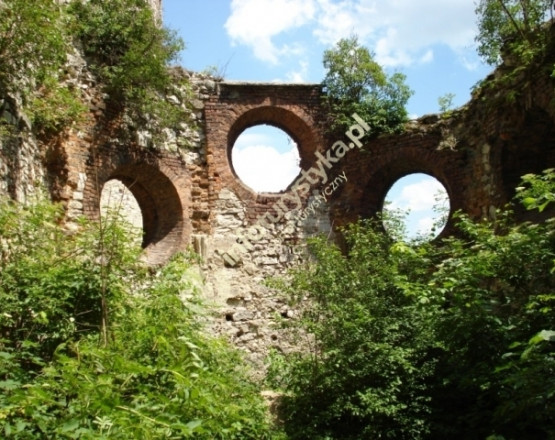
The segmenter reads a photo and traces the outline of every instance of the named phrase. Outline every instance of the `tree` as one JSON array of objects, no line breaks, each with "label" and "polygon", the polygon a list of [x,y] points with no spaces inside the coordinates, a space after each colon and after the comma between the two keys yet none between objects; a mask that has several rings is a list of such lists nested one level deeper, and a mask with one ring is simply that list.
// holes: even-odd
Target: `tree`
[{"label": "tree", "polygon": [[520,62],[526,64],[533,58],[545,50],[551,27],[546,25],[547,20],[553,21],[553,0],[480,0],[477,5],[476,10],[478,17],[478,25],[479,31],[476,39],[478,43],[478,52],[488,64],[496,65],[501,62],[503,54],[515,55]]},{"label": "tree", "polygon": [[439,109],[440,113],[446,114],[450,113],[449,112],[453,107],[453,101],[456,95],[452,93],[447,93],[444,95],[439,97],[438,100]]},{"label": "tree", "polygon": [[407,114],[405,106],[412,93],[405,83],[405,76],[399,73],[388,76],[377,62],[373,58],[368,49],[360,45],[356,36],[340,40],[335,47],[324,52],[323,65],[327,72],[322,84],[326,95],[326,99],[332,119],[332,129],[347,128],[352,122],[351,114],[356,113],[364,119],[372,128],[374,134],[381,132],[395,132],[407,119]]}]

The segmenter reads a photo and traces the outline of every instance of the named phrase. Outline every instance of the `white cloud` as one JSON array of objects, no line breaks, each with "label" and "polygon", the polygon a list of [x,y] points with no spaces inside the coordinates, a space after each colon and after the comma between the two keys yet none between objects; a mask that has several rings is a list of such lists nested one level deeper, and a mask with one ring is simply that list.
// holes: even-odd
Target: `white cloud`
[{"label": "white cloud", "polygon": [[306,82],[306,78],[308,73],[308,61],[299,61],[299,69],[291,71],[286,74],[286,78],[287,82],[292,83],[301,83]]},{"label": "white cloud", "polygon": [[[439,181],[427,175],[414,174],[405,177],[394,184],[388,193],[386,199],[389,203],[385,209],[391,212],[395,212],[399,210],[404,213],[403,220],[406,230],[406,238],[413,238],[429,236],[434,230],[434,226],[440,221],[444,220],[443,216],[433,208],[440,207],[448,209],[449,205],[449,199],[444,187]],[[436,235],[441,231],[436,229],[435,233]]]},{"label": "white cloud", "polygon": [[278,47],[271,39],[284,32],[304,25],[312,19],[315,12],[313,0],[233,0],[231,4],[231,14],[225,24],[225,28],[233,43],[251,46],[256,57],[263,61],[278,64],[279,57],[289,54],[298,54],[302,47],[298,44],[284,45]]},{"label": "white cloud", "polygon": [[241,180],[248,186],[254,190],[260,192],[277,192],[283,190],[296,178],[300,171],[298,164],[299,158],[297,146],[293,143],[289,151],[279,152],[273,147],[266,145],[260,145],[254,144],[245,146],[245,142],[242,142],[243,146],[239,148],[236,143],[232,151],[232,160],[235,171]]},{"label": "white cloud", "polygon": [[266,133],[260,131],[256,132],[257,131],[252,129],[248,129],[242,132],[235,142],[232,152],[233,154],[237,150],[242,150],[253,145],[264,145],[272,142],[270,136]]},{"label": "white cloud", "polygon": [[399,196],[394,202],[396,206],[403,209],[407,209],[413,212],[427,211],[432,210],[437,203],[435,199],[438,194],[444,194],[444,197],[447,197],[444,187],[436,179],[427,178],[418,182],[407,185],[403,187]]},{"label": "white cloud", "polygon": [[319,0],[319,5],[323,8],[319,11],[317,28],[314,32],[321,42],[328,44],[336,42],[340,38],[348,36],[355,32],[365,44],[375,52],[377,61],[382,65],[391,66],[408,65],[418,62],[427,62],[431,60],[430,45],[443,44],[454,50],[472,45],[476,29],[474,7],[473,3],[467,0],[421,0],[417,2],[413,0],[403,0],[378,2],[374,0],[346,0],[339,3],[333,3],[329,0]]},{"label": "white cloud", "polygon": [[[233,43],[250,46],[258,59],[277,65],[280,58],[289,55],[301,55],[308,42],[301,45],[297,42],[278,45],[274,39],[290,30],[310,26],[313,35],[322,45],[331,46],[341,38],[356,34],[361,42],[373,51],[378,62],[385,66],[407,66],[412,64],[430,62],[433,58],[432,45],[444,45],[459,53],[473,45],[476,31],[476,20],[473,1],[465,0],[422,0],[418,1],[410,0],[383,1],[369,0],[232,0],[231,14],[224,26]],[[476,64],[461,54],[461,63],[470,70]]]},{"label": "white cloud", "polygon": [[439,206],[443,207],[449,205],[449,199],[445,189],[441,183],[436,179],[430,176],[422,174],[413,174],[399,180],[392,186],[387,195],[386,199],[389,204],[387,209],[394,210],[410,211],[411,215],[417,213],[420,219],[424,214],[432,217],[436,217],[436,213],[432,209]]},{"label": "white cloud", "polygon": [[428,235],[432,231],[437,220],[435,217],[432,217],[428,216],[426,217],[420,218],[417,223],[416,231],[414,235],[416,236],[421,235]]},{"label": "white cloud", "polygon": [[364,5],[368,2],[361,1],[345,0],[338,2],[331,0],[318,0],[318,10],[316,26],[313,33],[321,43],[328,45],[333,45],[340,39],[356,34],[363,40],[372,33],[373,27],[364,25],[364,18],[370,16],[375,13],[376,9],[374,6]]},{"label": "white cloud", "polygon": [[432,62],[434,58],[434,54],[433,50],[429,49],[429,50],[425,52],[422,56],[419,61],[419,63],[423,64]]}]

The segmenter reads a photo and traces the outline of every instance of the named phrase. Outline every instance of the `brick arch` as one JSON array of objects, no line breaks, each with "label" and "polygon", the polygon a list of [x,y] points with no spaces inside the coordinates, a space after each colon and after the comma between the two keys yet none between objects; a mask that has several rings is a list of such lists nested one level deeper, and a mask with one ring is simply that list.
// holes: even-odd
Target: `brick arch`
[{"label": "brick arch", "polygon": [[249,219],[255,219],[258,214],[280,197],[280,193],[257,193],[242,183],[234,171],[231,159],[231,151],[236,140],[245,129],[258,125],[268,124],[284,131],[297,143],[300,159],[300,168],[309,169],[314,161],[314,152],[325,144],[321,128],[321,86],[312,84],[270,84],[220,83],[218,95],[205,104],[207,155],[210,175],[215,176],[213,188],[215,197],[222,188],[228,188],[246,203],[246,214]]},{"label": "brick arch", "polygon": [[237,139],[246,129],[260,125],[269,125],[282,130],[293,139],[296,144],[299,151],[300,163],[300,168],[305,169],[310,168],[315,152],[318,147],[317,137],[311,127],[300,117],[296,113],[289,109],[273,106],[266,106],[253,108],[240,115],[231,126],[228,132],[227,141],[227,149],[226,154],[230,172],[238,183],[249,191],[253,191],[242,183],[241,179],[237,175],[234,168],[232,160],[232,150]]},{"label": "brick arch", "polygon": [[98,182],[98,191],[88,190],[97,193],[97,197],[91,197],[85,211],[94,217],[98,218],[98,204],[90,203],[94,200],[98,200],[105,183],[114,179],[121,181],[134,196],[140,208],[143,220],[143,240],[142,244],[147,260],[151,264],[159,264],[164,262],[172,255],[181,250],[182,244],[189,229],[184,214],[184,204],[174,181],[160,169],[155,166],[145,163],[135,163],[117,166],[111,170],[105,170],[93,179],[88,179],[89,182]]},{"label": "brick arch", "polygon": [[231,151],[237,139],[243,131],[254,126],[267,124],[282,130],[288,134],[296,143],[298,147],[301,164],[301,168],[305,169],[309,167],[314,153],[318,147],[316,140],[317,139],[311,127],[301,118],[291,110],[279,107],[266,106],[264,107],[254,108],[247,111],[237,118],[231,127],[228,133],[227,146],[227,155],[232,171]]},{"label": "brick arch", "polygon": [[[461,172],[460,161],[464,159],[464,153],[437,149],[440,140],[438,136],[429,134],[425,141],[418,135],[408,134],[404,136],[386,137],[372,141],[367,146],[367,150],[354,155],[346,165],[345,172],[349,178],[342,196],[343,200],[335,203],[332,211],[338,225],[342,225],[360,218],[373,218],[382,210],[385,197],[395,182],[407,175],[415,173],[422,173],[435,177],[444,187],[450,200],[450,213],[466,207],[467,201],[462,190],[466,186],[467,172]],[[441,235],[449,234],[453,230],[451,215]]]},{"label": "brick arch", "polygon": [[[384,166],[368,181],[366,186],[363,190],[365,197],[364,209],[360,213],[361,218],[370,218],[375,216],[382,211],[386,196],[391,187],[400,179],[410,174],[421,173],[428,175],[437,179],[444,187],[450,200],[450,213],[453,212],[453,192],[449,181],[443,173],[438,173],[435,167],[425,163],[397,161],[388,164]],[[449,230],[451,220],[449,215],[444,231]]]},{"label": "brick arch", "polygon": [[[374,199],[372,204],[375,208],[374,213],[378,212],[382,210],[388,192],[397,181],[406,176],[419,173],[425,174],[435,178],[444,186],[450,199],[451,199],[453,192],[446,177],[443,173],[438,173],[435,167],[430,164],[414,162],[409,163],[405,162],[397,161],[386,165],[377,172],[374,178],[370,180],[365,191],[366,194],[370,194],[369,187],[374,188],[370,197]],[[366,215],[372,215],[368,211]]]}]

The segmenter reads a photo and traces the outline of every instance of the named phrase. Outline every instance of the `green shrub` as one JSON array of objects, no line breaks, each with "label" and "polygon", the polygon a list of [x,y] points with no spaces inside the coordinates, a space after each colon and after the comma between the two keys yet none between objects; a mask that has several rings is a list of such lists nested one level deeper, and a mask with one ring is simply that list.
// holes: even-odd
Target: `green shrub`
[{"label": "green shrub", "polygon": [[64,30],[67,26],[66,17],[63,13],[63,7],[56,2],[48,0],[38,0],[31,2],[24,0],[6,0],[0,4],[0,91],[19,94],[22,90],[27,92],[40,85],[44,79],[57,74],[58,68],[62,66],[65,61],[68,47]]},{"label": "green shrub", "polygon": [[[15,110],[29,114],[33,123],[33,127],[37,132],[46,133],[58,132],[78,120],[85,109],[77,94],[61,84],[61,74],[70,46],[69,42],[71,38],[67,33],[69,19],[64,6],[49,0],[40,0],[33,2],[25,0],[8,0],[0,4],[0,89],[2,93],[1,100],[10,95],[13,100],[21,102],[21,107]],[[9,134],[5,129],[0,136]],[[0,119],[0,125],[5,126]]]},{"label": "green shrub", "polygon": [[138,261],[138,249],[128,244],[126,229],[119,217],[110,217],[97,224],[83,222],[78,230],[70,233],[61,226],[63,210],[46,202],[26,207],[3,201],[0,211],[0,235],[2,239],[0,277],[0,299],[3,305],[0,321],[0,437],[8,439],[79,438],[85,439],[176,438],[214,439],[253,439],[278,438],[269,421],[259,388],[249,379],[247,369],[238,353],[222,341],[205,335],[203,328],[206,312],[193,285],[186,275],[191,259],[182,255],[176,256],[168,265],[151,275]]},{"label": "green shrub", "polygon": [[[286,430],[292,438],[331,439],[385,438],[404,439],[478,439],[533,440],[554,438],[555,385],[553,370],[555,363],[555,221],[515,224],[508,212],[499,214],[495,223],[475,222],[462,215],[458,218],[459,236],[443,240],[442,244],[410,246],[401,242],[393,243],[379,228],[364,223],[346,228],[346,252],[320,238],[312,242],[313,262],[294,272],[291,282],[284,283],[284,288],[300,308],[302,316],[291,324],[310,336],[312,350],[308,353],[290,355],[274,363],[281,371],[271,371],[271,376],[286,393],[281,409]],[[530,209],[543,209],[552,201],[555,188],[551,170],[541,176],[527,175],[519,194]]]},{"label": "green shrub", "polygon": [[494,223],[475,223],[463,217],[459,225],[466,238],[446,241],[447,256],[434,274],[430,287],[432,293],[443,301],[444,306],[433,324],[444,347],[436,374],[438,378],[431,387],[436,438],[484,438],[490,435],[501,435],[506,439],[545,439],[554,437],[555,427],[551,415],[555,409],[555,383],[551,379],[555,349],[548,336],[555,327],[553,262],[555,245],[555,224],[552,220],[542,224],[513,224],[506,217]]},{"label": "green shrub", "polygon": [[30,107],[33,125],[36,131],[45,134],[52,134],[60,132],[66,127],[81,120],[86,110],[85,106],[80,99],[79,92],[61,84],[57,79],[50,77],[43,84],[34,94]]},{"label": "green shrub", "polygon": [[168,68],[169,64],[177,59],[179,53],[184,47],[183,41],[173,32],[159,25],[154,18],[153,11],[145,0],[73,0],[70,6],[70,11],[75,17],[74,28],[86,56],[91,62],[91,68],[103,85],[111,103],[117,106],[125,107],[133,119],[144,122],[149,122],[150,118],[159,119],[162,125],[170,126],[185,117],[182,111],[165,100],[165,93],[174,84]]},{"label": "green shrub", "polygon": [[[323,239],[311,240],[311,250],[316,262],[296,271],[288,289],[304,310],[299,325],[315,338],[311,352],[292,356],[287,373],[280,375],[287,394],[283,401],[282,412],[287,432],[293,439],[425,438],[428,431],[429,398],[426,394],[426,383],[434,371],[434,359],[429,356],[435,340],[431,329],[426,331],[430,311],[422,305],[426,297],[411,289],[410,282],[425,276],[429,262],[425,252],[394,244],[380,229],[379,225],[362,224],[349,227],[345,232],[348,250],[346,255]],[[304,296],[308,297],[309,303],[302,307]]]}]

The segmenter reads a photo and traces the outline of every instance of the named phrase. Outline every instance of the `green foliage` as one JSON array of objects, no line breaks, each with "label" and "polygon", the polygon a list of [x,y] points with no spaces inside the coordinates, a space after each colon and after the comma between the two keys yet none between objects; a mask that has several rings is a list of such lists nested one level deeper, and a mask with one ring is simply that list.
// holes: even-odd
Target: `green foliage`
[{"label": "green foliage", "polygon": [[323,58],[323,63],[326,73],[323,84],[326,94],[325,98],[332,118],[331,125],[332,130],[342,129],[346,128],[352,124],[352,114],[356,113],[370,125],[373,134],[398,131],[407,119],[407,114],[405,106],[412,93],[405,83],[405,76],[399,73],[395,73],[389,76],[385,73],[380,65],[376,63],[367,48],[359,45],[357,37],[353,36],[347,39],[341,39],[333,49],[325,50]]},{"label": "green foliage", "polygon": [[553,0],[480,0],[476,7],[479,31],[476,39],[478,43],[478,53],[490,64],[500,64],[503,55],[509,55],[515,57],[521,64],[526,65],[538,55],[543,53],[546,48],[551,27],[546,22],[552,15]]},{"label": "green foliage", "polygon": [[[37,381],[23,389],[13,390],[8,401],[15,404],[8,414],[13,415],[20,409],[24,410],[25,435],[14,435],[13,438],[40,438],[40,432],[73,438],[148,439],[171,438],[220,439],[269,439],[269,425],[265,418],[265,410],[257,389],[246,378],[238,355],[222,342],[201,336],[196,315],[198,304],[181,302],[178,292],[188,287],[182,276],[188,265],[181,257],[173,261],[158,274],[161,280],[139,296],[126,298],[119,306],[112,337],[114,341],[105,348],[99,347],[96,338],[85,338],[76,343],[67,343],[58,347],[55,361],[45,368]],[[18,428],[14,419],[9,425],[14,432]]]},{"label": "green foliage", "polygon": [[126,231],[119,218],[109,218],[98,224],[81,224],[79,229],[70,233],[60,225],[63,213],[60,207],[43,202],[27,208],[3,201],[0,211],[1,260],[0,275],[0,299],[3,304],[0,323],[0,437],[8,439],[78,438],[84,439],[177,438],[213,439],[256,439],[279,438],[273,434],[259,390],[248,378],[246,369],[238,353],[223,342],[205,335],[203,331],[204,308],[186,273],[191,260],[182,254],[151,276],[138,262],[138,249],[129,246]]},{"label": "green foliage", "polygon": [[30,108],[33,125],[36,131],[48,134],[60,132],[66,127],[80,120],[86,110],[85,105],[81,102],[78,90],[62,85],[56,78],[50,77],[45,80],[43,84],[33,96]]},{"label": "green foliage", "polygon": [[429,263],[425,251],[394,243],[373,224],[363,224],[349,227],[346,233],[348,251],[346,255],[322,238],[311,241],[311,250],[317,262],[295,272],[289,290],[298,304],[302,304],[302,297],[308,296],[310,304],[302,308],[301,326],[315,339],[310,354],[297,354],[291,360],[290,370],[282,382],[288,394],[284,399],[282,409],[289,437],[298,439],[424,438],[429,429],[426,423],[429,399],[425,394],[425,384],[434,370],[434,360],[427,355],[434,338],[431,330],[427,333],[428,310],[422,306],[426,299],[417,292],[409,290],[408,280],[423,276]]},{"label": "green foliage", "polygon": [[[175,60],[184,45],[175,33],[158,25],[146,0],[72,0],[69,6],[52,0],[40,0],[33,2],[25,0],[7,0],[0,4],[0,90],[21,102],[23,111],[30,115],[35,130],[41,134],[55,134],[80,119],[85,109],[78,92],[64,84],[63,69],[72,42],[77,41],[89,60],[91,69],[103,85],[108,96],[114,106],[119,109],[126,108],[131,118],[143,125],[156,120],[151,130],[162,132],[164,127],[172,127],[187,119],[182,108],[171,104],[164,99],[167,91],[175,85],[168,70],[169,63]],[[6,132],[4,123],[1,131]]]},{"label": "green foliage", "polygon": [[[555,363],[555,299],[553,271],[555,252],[555,222],[514,224],[509,213],[500,213],[495,223],[477,223],[464,216],[458,218],[459,236],[444,240],[441,246],[396,244],[371,224],[352,226],[345,231],[346,253],[320,239],[312,242],[313,263],[295,272],[284,288],[302,311],[300,319],[292,324],[307,334],[313,348],[308,355],[289,355],[276,364],[287,363],[281,374],[271,373],[286,394],[282,407],[285,427],[291,438],[338,439],[360,438],[457,439],[502,438],[506,440],[549,439],[555,437],[555,384],[553,370]],[[535,208],[542,208],[547,193],[553,193],[552,171],[548,171],[542,176],[525,176],[528,190],[522,190],[525,200],[533,194]]]},{"label": "green foliage", "polygon": [[66,61],[70,38],[66,31],[69,19],[63,6],[50,0],[40,0],[33,2],[22,0],[8,0],[0,4],[0,90],[2,90],[3,98],[9,95],[16,100],[20,100],[24,111],[30,115],[36,131],[50,133],[59,131],[79,119],[84,110],[77,93],[60,84],[60,71]]},{"label": "green foliage", "polygon": [[[168,70],[168,64],[177,59],[179,53],[184,47],[183,41],[177,37],[175,33],[157,24],[152,11],[145,0],[73,0],[69,9],[75,16],[75,31],[83,47],[85,54],[92,62],[92,68],[104,85],[112,103],[123,103],[134,118],[160,117],[164,122],[177,109],[163,99],[166,91],[172,84],[172,79]],[[170,117],[172,123],[183,114]]]},{"label": "green foliage", "polygon": [[42,83],[44,79],[57,73],[57,69],[66,61],[66,55],[67,44],[63,30],[66,25],[66,19],[59,4],[50,0],[39,0],[31,2],[24,0],[5,0],[0,5],[0,90],[18,94],[23,89],[28,90]]},{"label": "green foliage", "polygon": [[453,99],[455,98],[455,94],[451,93],[447,93],[444,95],[439,97],[438,99],[439,111],[442,113],[446,113],[453,108]]},{"label": "green foliage", "polygon": [[[100,311],[98,296],[100,281],[95,272],[91,253],[81,244],[84,237],[79,234],[71,236],[65,233],[59,225],[63,214],[61,207],[42,203],[30,210],[2,199],[0,214],[0,235],[2,242],[0,269],[0,295],[3,313],[0,317],[0,332],[5,340],[3,344],[15,357],[40,359],[39,364],[50,359],[57,345],[63,341],[72,338],[79,332],[98,327]],[[26,368],[33,369],[32,363],[25,361]]]},{"label": "green foliage", "polygon": [[518,187],[517,190],[516,196],[528,210],[538,210],[539,212],[543,212],[547,206],[555,201],[555,169],[551,168],[544,171],[540,176],[532,174],[528,174],[522,177],[523,186]]},{"label": "green foliage", "polygon": [[[439,438],[482,438],[492,434],[502,435],[507,439],[529,439],[552,438],[554,426],[551,415],[554,406],[555,388],[544,380],[545,389],[540,393],[524,385],[536,372],[552,368],[552,364],[538,358],[530,364],[515,359],[514,372],[507,365],[517,344],[527,341],[539,332],[554,328],[553,305],[553,278],[551,274],[555,246],[555,231],[553,221],[540,225],[527,224],[513,225],[505,219],[493,224],[476,224],[463,217],[459,226],[466,236],[466,240],[452,239],[446,243],[448,251],[444,260],[435,273],[430,287],[436,296],[441,298],[445,306],[434,325],[446,349],[436,373],[439,379],[434,386],[434,410]],[[508,386],[513,382],[524,386],[520,388]],[[552,356],[554,347],[544,347]],[[526,398],[526,393],[534,394],[532,398]]]}]

